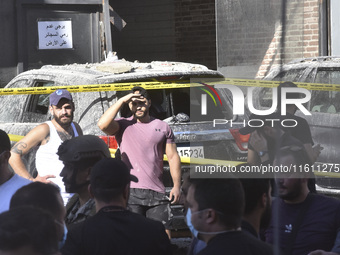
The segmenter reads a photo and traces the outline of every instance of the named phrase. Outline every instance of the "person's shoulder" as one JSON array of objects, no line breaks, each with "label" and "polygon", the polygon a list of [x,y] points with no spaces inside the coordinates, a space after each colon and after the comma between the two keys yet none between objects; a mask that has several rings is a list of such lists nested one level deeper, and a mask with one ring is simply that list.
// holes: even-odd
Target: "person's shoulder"
[{"label": "person's shoulder", "polygon": [[169,124],[166,122],[162,120],[152,117],[151,116],[150,123],[153,123],[151,124],[155,125],[161,128],[170,128]]},{"label": "person's shoulder", "polygon": [[76,122],[72,122],[78,133],[78,135],[83,135],[83,133],[82,129],[78,123]]},{"label": "person's shoulder", "polygon": [[31,183],[32,181],[23,177],[18,175],[19,174],[14,174],[12,178],[13,178],[15,182],[23,186]]},{"label": "person's shoulder", "polygon": [[66,209],[67,213],[68,214],[70,210],[72,210],[75,205],[79,200],[79,196],[76,192],[69,200],[66,205]]},{"label": "person's shoulder", "polygon": [[242,232],[242,237],[241,239],[243,244],[247,246],[248,246],[249,249],[247,249],[252,251],[251,255],[266,255],[273,254],[273,246],[269,244],[264,242],[257,238],[251,235]]},{"label": "person's shoulder", "polygon": [[244,238],[243,238],[254,252],[253,254],[273,254],[273,246],[260,240],[260,239],[253,237],[255,236],[247,235],[246,233],[242,233],[244,234]]},{"label": "person's shoulder", "polygon": [[248,234],[241,231],[233,232],[218,235],[209,241],[207,247],[202,250],[198,255],[213,254],[222,254],[227,253],[232,255],[236,254],[255,255],[268,255],[273,254],[273,250],[272,246]]},{"label": "person's shoulder", "polygon": [[14,189],[14,188],[17,189],[23,186],[30,184],[33,181],[30,181],[30,180],[20,176],[18,174],[14,174],[13,176],[4,183],[3,182],[4,187],[5,185]]},{"label": "person's shoulder", "polygon": [[46,122],[42,123],[38,125],[30,131],[33,132],[45,132],[49,133],[50,131],[50,127],[48,123],[49,122]]},{"label": "person's shoulder", "polygon": [[330,206],[334,208],[336,208],[340,207],[340,200],[337,199],[332,197],[321,194],[313,194],[315,203],[319,204],[320,205],[324,204],[326,207]]},{"label": "person's shoulder", "polygon": [[22,140],[27,141],[32,140],[32,139],[36,141],[42,141],[48,136],[50,132],[50,128],[48,124],[45,122],[38,125],[29,131]]},{"label": "person's shoulder", "polygon": [[132,117],[134,116],[132,116],[125,118],[126,117],[121,117],[114,120],[117,122],[121,125],[122,124],[131,124],[136,122],[136,120]]}]

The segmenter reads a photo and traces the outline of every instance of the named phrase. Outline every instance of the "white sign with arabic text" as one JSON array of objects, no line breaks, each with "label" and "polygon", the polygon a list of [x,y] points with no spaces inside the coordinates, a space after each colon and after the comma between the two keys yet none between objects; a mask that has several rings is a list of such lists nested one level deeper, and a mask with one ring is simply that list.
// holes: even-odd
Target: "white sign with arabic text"
[{"label": "white sign with arabic text", "polygon": [[38,29],[39,45],[39,49],[68,49],[73,48],[72,33],[72,23],[70,19],[65,21],[38,21]]}]

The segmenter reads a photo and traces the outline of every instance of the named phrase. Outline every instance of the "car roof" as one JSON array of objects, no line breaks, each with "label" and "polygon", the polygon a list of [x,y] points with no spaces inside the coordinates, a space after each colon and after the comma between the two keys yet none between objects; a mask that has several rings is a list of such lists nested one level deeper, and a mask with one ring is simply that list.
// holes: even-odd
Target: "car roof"
[{"label": "car roof", "polygon": [[121,60],[116,62],[106,63],[75,64],[65,65],[47,65],[43,66],[39,69],[36,69],[25,72],[25,74],[37,75],[42,74],[50,75],[79,77],[79,81],[72,84],[81,84],[86,80],[97,83],[108,83],[129,81],[138,80],[145,80],[153,78],[167,77],[185,78],[187,79],[191,77],[224,77],[221,73],[217,71],[209,69],[203,65],[179,62],[168,62],[156,61],[149,63],[130,62],[128,61]]},{"label": "car roof", "polygon": [[308,58],[304,58],[296,59],[288,63],[281,66],[276,66],[272,68],[269,72],[264,78],[264,80],[271,80],[279,74],[280,72],[285,71],[301,69],[305,69],[326,68],[340,68],[340,56],[319,56],[321,57]]}]

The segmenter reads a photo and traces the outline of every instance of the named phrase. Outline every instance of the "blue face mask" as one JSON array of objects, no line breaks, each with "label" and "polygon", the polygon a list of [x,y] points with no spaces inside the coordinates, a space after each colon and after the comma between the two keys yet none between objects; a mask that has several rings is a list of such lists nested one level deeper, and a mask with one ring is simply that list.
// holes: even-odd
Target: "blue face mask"
[{"label": "blue face mask", "polygon": [[191,219],[191,214],[192,216],[191,210],[192,209],[188,208],[186,216],[186,223],[194,237],[198,238],[198,230],[196,230],[192,224]]},{"label": "blue face mask", "polygon": [[58,246],[59,250],[64,246],[66,239],[68,231],[67,227],[66,226],[64,222],[63,226],[64,224],[64,232],[63,239],[60,241],[59,242]]}]

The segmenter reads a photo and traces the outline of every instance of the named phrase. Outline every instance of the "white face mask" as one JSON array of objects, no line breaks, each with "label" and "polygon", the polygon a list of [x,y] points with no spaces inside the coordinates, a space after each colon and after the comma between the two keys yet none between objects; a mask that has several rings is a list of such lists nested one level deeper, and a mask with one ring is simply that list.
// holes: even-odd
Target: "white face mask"
[{"label": "white face mask", "polygon": [[[193,213],[189,207],[187,211],[186,218],[187,224],[190,230],[195,237],[198,238],[198,234],[211,235],[215,235],[229,232],[236,231],[241,231],[241,229],[240,227],[236,229],[232,229],[223,231],[213,232],[206,232],[197,230],[193,225],[191,221],[191,219],[192,215],[197,214],[206,210],[211,209],[209,208],[194,212]],[[223,213],[218,212],[218,213],[223,214]]]}]

